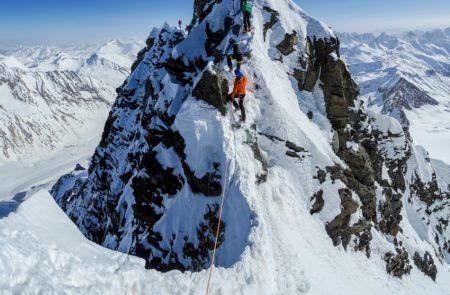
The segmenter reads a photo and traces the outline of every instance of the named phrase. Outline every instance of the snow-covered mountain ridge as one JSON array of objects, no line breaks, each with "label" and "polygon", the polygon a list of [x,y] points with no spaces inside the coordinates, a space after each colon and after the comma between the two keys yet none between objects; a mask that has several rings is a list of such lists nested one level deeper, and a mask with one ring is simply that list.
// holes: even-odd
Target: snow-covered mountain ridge
[{"label": "snow-covered mountain ridge", "polygon": [[19,160],[35,160],[45,156],[50,152],[75,143],[85,136],[89,136],[98,130],[98,125],[104,124],[113,99],[116,94],[114,90],[126,77],[130,71],[130,66],[138,51],[138,43],[122,43],[118,41],[112,41],[100,46],[77,49],[73,48],[39,47],[24,47],[14,50],[5,52],[0,57],[0,125],[0,163]]},{"label": "snow-covered mountain ridge", "polygon": [[[349,289],[339,279],[351,282],[346,273],[362,272],[361,278],[373,276],[369,269],[387,280],[372,290],[389,289],[400,294],[410,291],[420,294],[423,289],[405,288],[399,281],[379,274],[384,272],[440,294],[447,292],[450,233],[447,227],[449,218],[448,180],[434,171],[424,150],[416,147],[395,119],[366,110],[358,96],[359,91],[345,63],[341,60],[338,40],[327,26],[309,17],[290,0],[267,0],[256,3],[252,35],[240,35],[240,17],[233,15],[235,1],[199,1],[195,2],[194,28],[189,35],[175,28],[164,26],[152,32],[133,72],[121,87],[89,169],[76,171],[61,178],[52,191],[53,196],[87,238],[106,247],[145,258],[147,267],[165,272],[173,270],[200,271],[209,266],[218,218],[220,195],[225,191],[226,198],[219,238],[216,275],[221,277],[211,290],[216,293],[271,294],[330,294],[330,291],[359,294],[361,288]],[[248,108],[248,122],[240,129],[231,129],[236,117],[224,105],[230,75],[222,70],[225,64],[222,54],[232,38],[238,39],[243,50],[251,56],[244,68],[251,83],[246,103]],[[182,283],[173,289],[174,293],[187,291]],[[335,262],[346,260],[359,263],[348,265]]]},{"label": "snow-covered mountain ridge", "polygon": [[395,117],[401,122],[403,127],[412,137],[415,143],[423,146],[430,152],[431,157],[443,160],[449,164],[450,160],[447,147],[450,143],[450,127],[448,117],[450,109],[450,28],[443,30],[437,30],[425,32],[413,31],[397,35],[391,35],[384,33],[379,35],[367,34],[350,34],[346,33],[338,34],[341,40],[343,58],[349,65],[352,73],[361,90],[361,95],[367,106],[375,111]]}]

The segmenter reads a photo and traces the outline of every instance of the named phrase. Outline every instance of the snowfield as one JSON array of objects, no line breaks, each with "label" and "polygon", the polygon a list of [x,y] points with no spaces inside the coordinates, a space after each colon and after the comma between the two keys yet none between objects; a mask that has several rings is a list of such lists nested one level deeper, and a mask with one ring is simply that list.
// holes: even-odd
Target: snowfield
[{"label": "snowfield", "polygon": [[[109,250],[87,240],[54,201],[51,195],[45,190],[38,190],[27,195],[18,208],[8,213],[4,212],[5,204],[0,202],[0,294],[134,294],[204,294],[207,280],[207,270],[196,273],[174,271],[165,274],[144,268],[144,260]],[[299,216],[310,213],[294,210],[291,204],[281,199],[260,200],[260,206],[266,206],[269,202],[272,209],[260,221],[266,226],[253,236],[252,246],[248,247],[238,262],[230,268],[216,268],[213,273],[211,294],[325,294],[366,294],[370,295],[389,294],[449,294],[450,287],[447,283],[450,276],[450,270],[441,268],[436,283],[416,270],[402,280],[389,276],[384,269],[384,262],[379,259],[368,260],[362,253],[345,252],[342,248],[334,248],[332,243],[325,242],[328,238],[320,223],[306,219],[280,218],[278,225],[263,221],[271,215]],[[272,243],[266,243],[268,237]],[[285,283],[279,284],[279,279]]]},{"label": "snowfield", "polygon": [[26,192],[39,187],[50,189],[58,177],[62,174],[67,173],[73,170],[77,164],[88,167],[91,156],[101,138],[100,130],[95,130],[88,136],[82,138],[78,138],[78,144],[67,146],[58,151],[52,153],[40,160],[28,161],[24,160],[20,161],[6,163],[0,166],[0,174],[3,181],[0,187],[0,201],[12,199],[16,194]]},{"label": "snowfield", "polygon": [[[224,117],[212,106],[193,96],[191,89],[211,67],[194,71],[192,85],[180,83],[175,75],[156,65],[170,57],[180,57],[188,63],[196,57],[209,59],[203,45],[208,42],[204,22],[199,23],[188,36],[166,25],[153,31],[155,45],[148,48],[137,67],[124,84],[106,126],[107,133],[91,159],[99,134],[82,143],[65,149],[28,169],[9,171],[10,166],[0,167],[9,182],[1,188],[0,207],[0,294],[205,294],[209,269],[192,272],[146,270],[146,260],[109,250],[88,240],[80,231],[94,238],[89,226],[109,230],[101,241],[103,245],[126,252],[144,243],[163,261],[168,248],[180,264],[188,269],[193,259],[183,255],[184,243],[200,244],[198,236],[207,208],[220,202],[220,198],[193,192],[182,164],[188,165],[194,177],[201,178],[217,166],[220,183],[225,183],[224,240],[217,251],[217,264],[212,275],[210,294],[235,294],[256,295],[299,294],[326,295],[393,294],[397,295],[450,294],[449,254],[437,252],[450,230],[441,228],[441,240],[436,241],[439,216],[448,220],[448,200],[440,199],[427,207],[412,188],[417,181],[423,181],[423,188],[432,183],[435,175],[441,193],[448,191],[450,176],[448,166],[436,161],[436,176],[424,149],[409,145],[400,123],[393,118],[371,111],[361,123],[368,137],[381,136],[373,152],[383,158],[380,176],[385,184],[374,181],[376,219],[383,220],[381,206],[392,200],[386,192],[397,179],[388,164],[404,159],[405,188],[390,193],[400,195],[400,230],[393,236],[374,226],[368,229],[371,235],[369,259],[364,251],[356,251],[358,239],[353,235],[346,251],[341,244],[335,246],[326,228],[345,208],[339,191],[348,186],[327,172],[321,181],[318,170],[333,166],[350,167],[333,149],[335,133],[327,114],[323,82],[318,79],[311,92],[301,91],[291,73],[298,67],[299,54],[306,52],[305,37],[331,38],[335,36],[328,26],[310,17],[290,0],[261,0],[255,6],[253,34],[240,36],[241,46],[252,55],[243,68],[249,78],[249,92],[246,99],[247,121],[241,128],[232,128],[239,116],[230,110]],[[183,179],[175,193],[152,196],[157,190],[145,193],[153,197],[142,204],[148,215],[152,209],[160,214],[151,229],[144,228],[144,239],[133,231],[142,226],[134,205],[139,201],[133,180],[158,175],[162,171]],[[430,251],[438,272],[435,282],[414,266],[401,280],[387,273],[385,253],[396,252],[401,248],[411,253]],[[221,21],[235,1],[223,0],[216,4],[206,18],[216,30],[222,29]],[[171,138],[151,146],[146,135],[174,136],[176,131],[183,140],[183,160],[179,155],[179,145],[170,146]],[[276,46],[295,29],[299,39],[292,54],[282,55]],[[354,225],[363,218],[362,197],[350,190],[349,197],[356,208],[346,224]],[[275,10],[282,16],[264,36],[263,28],[269,17],[263,5]],[[75,171],[61,178],[53,196],[48,191],[60,175],[67,173],[77,163],[92,165],[90,170]],[[254,142],[268,164],[267,182],[257,182],[265,164],[255,158]],[[311,214],[313,194],[323,190],[324,205],[317,213]],[[288,157],[286,140],[302,146],[296,157]],[[356,155],[363,148],[359,142],[349,141],[342,144]],[[148,233],[160,234],[158,242],[148,243]],[[152,177],[149,182],[143,182],[144,190],[159,180]],[[65,213],[54,200],[65,200]],[[362,107],[355,103],[352,111],[363,113]],[[218,46],[221,51],[228,43],[228,36]],[[107,203],[112,196],[119,198],[110,207]],[[179,45],[172,46],[172,40],[183,37]],[[436,215],[426,215],[425,210],[436,209]],[[334,52],[327,57],[336,61],[339,56]],[[157,92],[144,99],[149,88]],[[174,122],[164,129],[171,114]],[[115,139],[109,145],[101,146],[107,139]],[[119,218],[120,231],[113,227]],[[348,125],[344,130],[357,133]],[[232,75],[224,73],[231,82]],[[76,224],[66,214],[71,215]]]}]

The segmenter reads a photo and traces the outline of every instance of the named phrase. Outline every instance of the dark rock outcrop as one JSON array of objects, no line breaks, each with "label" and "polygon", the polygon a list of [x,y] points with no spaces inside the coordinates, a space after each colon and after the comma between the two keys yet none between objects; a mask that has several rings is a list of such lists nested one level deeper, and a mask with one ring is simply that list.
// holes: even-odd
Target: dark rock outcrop
[{"label": "dark rock outcrop", "polygon": [[219,3],[223,0],[195,0],[194,3],[194,22],[196,21],[200,23],[201,22],[205,19],[212,10],[214,6],[215,3]]},{"label": "dark rock outcrop", "polygon": [[301,147],[292,142],[288,141],[286,141],[286,147],[292,150],[297,153],[303,152],[307,152],[306,151],[303,147]]},{"label": "dark rock outcrop", "polygon": [[418,269],[431,278],[432,278],[434,282],[436,279],[437,273],[437,269],[433,259],[431,255],[427,250],[422,258],[418,252],[415,252],[413,259],[414,262]]},{"label": "dark rock outcrop", "polygon": [[188,182],[193,193],[200,193],[208,197],[214,197],[219,196],[222,192],[221,180],[221,176],[218,170],[220,166],[218,162],[213,164],[215,171],[206,174],[201,178],[196,177],[194,173],[184,161],[183,163],[183,168]]},{"label": "dark rock outcrop", "polygon": [[390,274],[396,277],[401,278],[405,275],[410,273],[412,267],[411,267],[408,253],[405,249],[398,248],[396,249],[397,253],[395,254],[391,252],[386,253],[384,259],[386,263],[386,271]]},{"label": "dark rock outcrop", "polygon": [[270,18],[268,22],[264,23],[263,28],[263,32],[264,40],[266,40],[266,37],[268,30],[272,29],[274,25],[278,22],[279,18],[280,15],[278,11],[274,10],[267,6],[264,6],[262,10],[270,15]]},{"label": "dark rock outcrop", "polygon": [[327,172],[323,170],[319,169],[318,168],[317,174],[318,175],[314,177],[314,178],[319,180],[320,184],[324,183],[326,180]]},{"label": "dark rock outcrop", "polygon": [[146,44],[146,48],[148,49],[152,48],[155,43],[156,39],[151,37],[149,37],[148,39],[147,37]]},{"label": "dark rock outcrop", "polygon": [[[198,241],[200,241],[198,246],[195,246],[192,242],[188,242],[184,245],[183,250],[183,254],[187,257],[191,259],[192,263],[192,269],[195,271],[201,271],[205,265],[209,262],[209,252],[213,250],[214,248],[215,239],[214,238],[216,233],[215,230],[218,226],[219,220],[217,217],[220,209],[218,205],[208,206],[208,211],[203,217],[206,222],[202,223],[199,227],[197,231],[197,235]],[[221,222],[217,243],[217,247],[221,246],[225,240],[225,224]]]},{"label": "dark rock outcrop", "polygon": [[217,67],[214,72],[207,70],[204,72],[202,77],[195,87],[192,95],[197,98],[203,100],[216,108],[220,111],[222,115],[226,115],[226,107],[225,109],[226,98],[229,92],[228,84],[227,80]]},{"label": "dark rock outcrop", "polygon": [[303,55],[299,59],[300,69],[295,69],[293,75],[298,82],[298,86],[299,90],[313,91],[319,79],[322,82],[321,87],[323,91],[325,100],[327,115],[332,125],[338,136],[336,141],[339,145],[339,150],[346,150],[346,143],[350,136],[347,126],[353,127],[363,119],[359,113],[354,114],[350,109],[354,107],[354,103],[359,94],[359,90],[344,62],[339,57],[339,40],[333,37],[326,39],[319,39],[308,37],[306,45],[306,59]]},{"label": "dark rock outcrop", "polygon": [[[173,49],[180,40],[176,29],[164,28],[154,40],[141,53],[136,62],[136,70],[118,90],[118,96],[106,122],[101,141],[96,150],[87,173],[72,173],[61,178],[51,191],[56,200],[87,238],[106,247],[141,257],[146,260],[146,267],[161,271],[180,270],[198,271],[208,266],[218,224],[218,202],[222,191],[223,167],[220,161],[205,157],[201,174],[192,166],[188,165],[185,138],[174,126],[177,113],[181,105],[191,93],[224,111],[225,96],[228,92],[228,84],[222,75],[205,71],[194,90],[192,80],[213,59],[201,60],[197,57],[189,59],[182,55],[174,58]],[[193,221],[191,232],[180,232],[170,223],[161,228],[165,217],[175,210],[172,205],[182,203],[189,208],[182,191],[192,195],[195,199],[207,198],[207,202],[197,208],[199,220]],[[218,247],[222,245],[225,238],[225,229],[230,223],[222,219],[219,235]],[[162,77],[169,77],[178,89],[174,92],[172,83],[163,84]],[[69,188],[63,183],[72,183]]]},{"label": "dark rock outcrop", "polygon": [[186,65],[184,61],[183,57],[176,58],[178,59],[169,58],[163,65],[167,71],[168,72],[174,76],[180,82],[184,85],[185,85],[192,82],[192,74],[196,72],[196,68],[193,62],[190,62]]},{"label": "dark rock outcrop", "polygon": [[312,215],[319,212],[323,209],[325,203],[323,197],[323,190],[319,190],[321,191],[316,192],[311,199],[311,202],[314,202],[311,209],[310,210],[310,214]]},{"label": "dark rock outcrop", "polygon": [[340,158],[344,160],[351,168],[353,176],[361,183],[367,186],[373,186],[375,181],[375,172],[371,164],[371,161],[364,147],[359,145],[356,150],[352,149],[348,149],[344,150],[339,154]]},{"label": "dark rock outcrop", "polygon": [[73,171],[82,171],[87,170],[80,164],[76,164],[75,170]]},{"label": "dark rock outcrop", "polygon": [[221,50],[217,51],[216,49],[222,42],[228,34],[232,28],[233,23],[233,19],[230,17],[225,17],[224,20],[223,28],[216,31],[211,30],[210,23],[206,22],[206,29],[207,39],[205,43],[205,50],[208,56],[214,56],[217,63],[223,58]]},{"label": "dark rock outcrop", "polygon": [[131,72],[134,72],[137,67],[142,61],[145,54],[148,50],[149,49],[145,48],[138,52],[137,58],[133,63],[131,67]]},{"label": "dark rock outcrop", "polygon": [[350,241],[351,236],[351,232],[347,230],[349,228],[350,216],[357,211],[359,206],[357,202],[352,198],[352,192],[348,189],[340,189],[339,194],[341,201],[341,213],[332,221],[326,225],[326,229],[334,244],[338,246],[341,242],[345,248],[346,248]]},{"label": "dark rock outcrop", "polygon": [[383,192],[386,197],[384,204],[380,205],[383,218],[380,222],[380,228],[384,233],[389,234],[393,236],[396,236],[400,230],[400,226],[399,225],[402,219],[401,212],[403,205],[401,201],[402,195],[397,193],[394,193],[391,188],[386,188]]},{"label": "dark rock outcrop", "polygon": [[414,181],[410,186],[411,191],[415,193],[415,195],[419,197],[418,198],[429,206],[433,204],[436,200],[438,200],[442,199],[442,194],[438,186],[436,178],[436,174],[434,172],[432,180],[428,183],[423,183],[420,179],[418,175],[416,174],[414,178]]},{"label": "dark rock outcrop", "polygon": [[355,251],[358,251],[365,252],[367,257],[369,258],[371,254],[370,242],[371,242],[373,237],[371,231],[372,226],[369,224],[364,220],[360,220],[359,222],[354,225],[351,229],[351,231],[355,236]]},{"label": "dark rock outcrop", "polygon": [[[402,133],[395,134],[367,127],[372,121],[361,106],[355,104],[359,91],[345,64],[339,57],[339,41],[335,38],[323,39],[307,38],[306,57],[299,57],[299,68],[294,71],[293,76],[298,82],[299,90],[315,91],[319,80],[324,96],[326,112],[335,134],[332,144],[334,152],[344,161],[348,168],[336,167],[326,167],[333,182],[338,179],[344,183],[347,188],[339,191],[341,199],[341,213],[331,222],[326,225],[327,232],[335,244],[342,243],[345,248],[353,237],[356,250],[363,251],[370,255],[371,228],[374,227],[384,233],[396,237],[401,230],[400,223],[402,219],[402,192],[406,192],[406,182],[405,175],[411,152],[406,134]],[[435,179],[428,184],[422,183],[416,174],[410,187],[411,198],[417,197],[429,206],[443,200],[442,193],[438,188]],[[409,253],[404,249],[398,248],[397,253],[386,253],[387,272],[399,277],[410,272]],[[350,216],[358,210],[356,202],[351,197],[351,190],[357,195],[362,204],[363,217],[356,224],[349,224]],[[382,186],[383,201],[377,202],[376,185]],[[326,173],[320,171],[316,177],[322,184],[326,179]],[[384,148],[390,144],[395,155],[390,155]],[[316,194],[313,199],[319,205],[326,196],[319,198]],[[386,169],[389,178],[384,180],[382,169]],[[312,213],[317,211],[321,206],[313,207]]]},{"label": "dark rock outcrop", "polygon": [[286,33],[284,38],[282,42],[275,47],[282,53],[282,54],[286,56],[290,54],[295,51],[295,47],[299,42],[299,40],[298,35],[296,31],[292,31],[294,32],[291,34]]},{"label": "dark rock outcrop", "polygon": [[251,148],[255,159],[261,163],[262,171],[257,174],[256,177],[256,184],[260,185],[261,184],[266,182],[268,177],[269,170],[269,166],[266,159],[263,154],[259,146],[257,138],[256,129],[257,129],[256,124],[255,124],[250,127],[255,131],[255,134],[251,134],[250,130],[246,130],[246,138],[247,136],[246,142]]}]

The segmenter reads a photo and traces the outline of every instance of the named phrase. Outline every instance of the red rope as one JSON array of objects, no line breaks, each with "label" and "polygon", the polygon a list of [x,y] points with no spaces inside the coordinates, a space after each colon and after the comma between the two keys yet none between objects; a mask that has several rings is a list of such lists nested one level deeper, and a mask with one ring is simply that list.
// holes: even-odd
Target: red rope
[{"label": "red rope", "polygon": [[221,205],[219,211],[219,219],[216,233],[214,246],[210,269],[209,272],[208,282],[207,284],[206,295],[208,295],[210,286],[211,278],[213,270],[215,259],[216,254],[217,246],[222,218],[222,214],[224,205],[225,193],[227,185],[228,173],[228,165],[226,164],[225,170],[225,174],[224,185],[221,198],[222,198],[221,203]]}]

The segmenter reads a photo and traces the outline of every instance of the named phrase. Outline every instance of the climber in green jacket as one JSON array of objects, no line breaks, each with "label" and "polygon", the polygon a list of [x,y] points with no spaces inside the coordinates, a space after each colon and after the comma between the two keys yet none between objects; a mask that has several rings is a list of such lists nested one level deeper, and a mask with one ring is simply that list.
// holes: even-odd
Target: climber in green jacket
[{"label": "climber in green jacket", "polygon": [[251,24],[250,19],[252,14],[252,10],[254,2],[254,0],[241,0],[241,10],[243,14],[243,19],[245,32],[251,32]]}]

